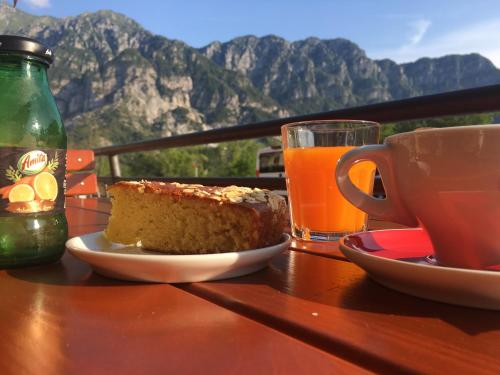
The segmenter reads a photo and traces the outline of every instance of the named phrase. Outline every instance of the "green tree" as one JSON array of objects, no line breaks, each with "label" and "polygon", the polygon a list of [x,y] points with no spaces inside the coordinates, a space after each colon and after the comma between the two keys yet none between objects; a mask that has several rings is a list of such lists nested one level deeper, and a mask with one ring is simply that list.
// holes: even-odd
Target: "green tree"
[{"label": "green tree", "polygon": [[158,177],[167,176],[194,177],[196,173],[196,169],[203,171],[208,160],[206,155],[201,151],[199,147],[185,148],[169,149],[158,151],[146,152],[129,154],[121,156],[122,172],[124,176]]},{"label": "green tree", "polygon": [[136,177],[186,177],[203,176],[222,177],[255,176],[256,152],[264,145],[254,140],[243,140],[241,141],[229,142],[216,145],[211,145],[169,149],[158,151],[124,154],[120,158],[123,176]]},{"label": "green tree", "polygon": [[223,143],[213,148],[208,150],[208,155],[209,163],[207,167],[209,177],[210,176],[255,176],[256,154],[258,149],[263,145],[253,140],[243,140],[239,141]]}]

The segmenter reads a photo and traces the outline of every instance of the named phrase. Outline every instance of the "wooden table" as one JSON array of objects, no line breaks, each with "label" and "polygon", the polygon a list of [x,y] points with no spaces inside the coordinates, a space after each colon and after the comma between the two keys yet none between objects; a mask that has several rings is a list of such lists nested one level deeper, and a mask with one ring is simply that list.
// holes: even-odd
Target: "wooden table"
[{"label": "wooden table", "polygon": [[[312,250],[291,250],[273,259],[269,267],[252,275],[223,281],[175,285],[131,283],[108,279],[93,273],[89,266],[66,253],[61,262],[49,266],[0,271],[0,333],[0,374],[52,374],[67,373],[102,374],[153,373],[198,374],[316,374],[381,372],[386,373],[500,373],[500,312],[460,307],[424,300],[386,289],[367,278],[365,272],[347,261],[336,248],[319,247]],[[106,226],[110,204],[106,200],[72,198],[67,201],[67,214],[71,236],[102,230]]]}]

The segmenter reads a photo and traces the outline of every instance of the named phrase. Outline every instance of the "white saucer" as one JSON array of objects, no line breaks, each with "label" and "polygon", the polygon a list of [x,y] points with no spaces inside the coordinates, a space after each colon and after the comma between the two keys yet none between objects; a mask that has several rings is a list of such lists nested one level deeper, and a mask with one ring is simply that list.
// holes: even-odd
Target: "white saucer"
[{"label": "white saucer", "polygon": [[66,248],[76,257],[90,264],[95,272],[111,278],[133,281],[168,283],[198,282],[203,281],[225,279],[245,275],[259,270],[266,267],[271,258],[287,249],[290,243],[290,237],[287,233],[282,235],[282,241],[276,245],[258,249],[227,253],[194,255],[170,255],[148,251],[136,246],[130,246],[113,243],[106,239],[102,232],[97,232],[69,239],[66,243]]},{"label": "white saucer", "polygon": [[339,243],[340,250],[350,260],[366,271],[370,277],[385,286],[401,292],[428,299],[458,305],[496,310],[500,310],[500,271],[460,269],[440,266],[426,260],[433,252],[432,245],[428,237],[422,229],[412,229],[384,230],[359,233],[347,236],[341,239]]}]

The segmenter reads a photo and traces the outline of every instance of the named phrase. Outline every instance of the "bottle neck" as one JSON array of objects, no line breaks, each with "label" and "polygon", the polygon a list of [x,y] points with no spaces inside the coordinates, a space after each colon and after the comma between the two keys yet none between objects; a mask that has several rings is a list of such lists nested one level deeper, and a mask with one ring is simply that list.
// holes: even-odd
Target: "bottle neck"
[{"label": "bottle neck", "polygon": [[16,80],[31,81],[42,87],[46,85],[48,86],[47,71],[46,72],[47,66],[34,58],[26,55],[20,55],[8,53],[9,54],[0,54],[0,88],[4,82],[6,85],[9,81]]}]

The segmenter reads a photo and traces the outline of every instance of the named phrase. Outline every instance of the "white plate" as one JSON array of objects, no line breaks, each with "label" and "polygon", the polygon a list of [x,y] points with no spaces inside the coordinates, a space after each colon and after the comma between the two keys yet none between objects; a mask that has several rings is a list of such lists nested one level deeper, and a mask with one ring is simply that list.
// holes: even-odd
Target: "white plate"
[{"label": "white plate", "polygon": [[90,264],[95,272],[111,278],[134,281],[169,283],[197,282],[230,278],[245,275],[259,270],[266,267],[271,258],[287,249],[290,243],[290,237],[287,233],[282,235],[282,241],[276,245],[258,249],[227,253],[194,255],[171,255],[148,251],[135,246],[130,246],[113,243],[106,239],[102,231],[69,239],[66,243],[66,248],[76,257]]},{"label": "white plate", "polygon": [[341,239],[339,245],[341,251],[347,258],[366,271],[371,278],[383,285],[392,289],[419,297],[452,304],[496,310],[500,310],[500,271],[462,269],[439,266],[428,262],[425,258],[433,253],[432,244],[422,229],[401,229],[399,230],[385,230],[359,233],[347,236]]}]

